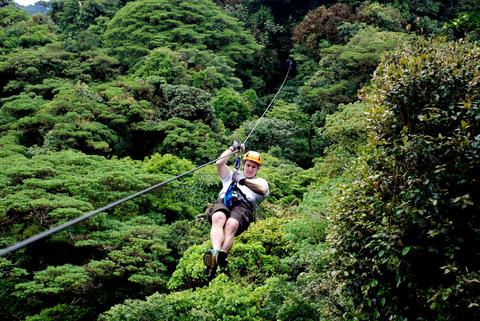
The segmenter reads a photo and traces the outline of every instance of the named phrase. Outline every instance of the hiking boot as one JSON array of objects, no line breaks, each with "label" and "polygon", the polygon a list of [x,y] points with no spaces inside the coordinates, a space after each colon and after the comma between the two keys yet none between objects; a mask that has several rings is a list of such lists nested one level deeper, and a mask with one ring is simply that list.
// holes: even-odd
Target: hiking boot
[{"label": "hiking boot", "polygon": [[209,280],[212,280],[215,276],[217,268],[217,265],[215,253],[213,249],[208,249],[204,255],[203,260],[206,267],[204,271],[205,274]]},{"label": "hiking boot", "polygon": [[227,256],[228,255],[225,251],[221,250],[217,253],[217,255],[216,260],[219,267],[223,269],[225,269],[228,263]]},{"label": "hiking boot", "polygon": [[216,268],[216,257],[214,253],[213,249],[208,249],[210,250],[207,250],[203,257],[203,259],[204,263],[207,268],[212,270]]}]

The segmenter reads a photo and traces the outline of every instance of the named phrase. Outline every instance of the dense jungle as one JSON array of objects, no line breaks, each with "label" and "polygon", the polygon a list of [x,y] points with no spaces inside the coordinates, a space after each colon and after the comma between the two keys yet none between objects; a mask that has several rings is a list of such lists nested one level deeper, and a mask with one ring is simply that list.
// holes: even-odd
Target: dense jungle
[{"label": "dense jungle", "polygon": [[239,320],[393,320],[480,321],[480,47],[480,0],[417,1],[223,0],[67,0],[39,1],[48,12],[30,14],[11,0],[1,0],[0,11],[0,249],[6,247],[216,159],[234,141],[245,141],[247,150],[261,151],[264,162],[257,174],[269,182],[270,194],[255,213],[257,222],[237,238],[229,256],[228,269],[209,281],[204,273],[203,254],[210,246],[210,226],[206,214],[222,187],[213,164],[62,231],[0,257],[0,319],[34,321]]}]

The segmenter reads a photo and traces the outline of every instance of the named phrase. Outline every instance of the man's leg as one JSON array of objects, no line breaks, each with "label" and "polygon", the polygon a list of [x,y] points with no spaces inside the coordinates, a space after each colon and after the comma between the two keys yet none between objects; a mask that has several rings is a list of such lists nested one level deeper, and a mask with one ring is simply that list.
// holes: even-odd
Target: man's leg
[{"label": "man's leg", "polygon": [[235,235],[239,227],[239,221],[235,219],[231,218],[229,218],[226,222],[223,230],[224,232],[224,237],[222,245],[221,243],[221,248],[224,252],[228,253],[231,248],[233,244]]},{"label": "man's leg", "polygon": [[211,237],[212,248],[215,250],[220,250],[225,239],[224,227],[226,223],[227,219],[225,213],[221,211],[216,211],[212,216],[212,226],[210,235]]}]

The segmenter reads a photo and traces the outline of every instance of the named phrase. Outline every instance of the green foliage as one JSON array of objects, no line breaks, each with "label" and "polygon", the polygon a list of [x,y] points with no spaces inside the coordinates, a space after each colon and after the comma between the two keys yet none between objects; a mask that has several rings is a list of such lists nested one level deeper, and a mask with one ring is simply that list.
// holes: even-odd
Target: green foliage
[{"label": "green foliage", "polygon": [[108,222],[109,225],[115,227],[113,230],[110,226],[108,230],[91,233],[87,240],[76,241],[76,247],[93,247],[107,253],[103,259],[90,261],[85,267],[90,274],[98,278],[105,277],[113,277],[128,280],[129,283],[137,284],[142,286],[144,293],[150,293],[155,290],[161,289],[166,283],[166,276],[167,264],[171,263],[170,251],[166,245],[166,240],[168,236],[168,230],[154,223],[160,219],[151,220],[144,217],[138,217],[129,221],[123,222]]},{"label": "green foliage", "polygon": [[[137,190],[141,187],[145,187],[155,177],[143,174],[139,175],[141,171],[127,161],[117,161],[115,165],[102,158],[88,157],[82,154],[71,152],[65,152],[51,155],[39,155],[29,159],[22,155],[14,154],[2,159],[2,200],[1,208],[2,226],[6,232],[3,237],[7,238],[12,236],[21,238],[29,236],[41,227],[45,228],[56,222],[78,216],[81,212],[91,210],[93,206],[105,205],[109,201],[115,200],[131,190]],[[131,168],[122,175],[116,177],[123,169]],[[16,164],[15,169],[10,166],[11,162]],[[101,168],[110,168],[102,173]],[[1,242],[6,245],[5,241]]]},{"label": "green foliage", "polygon": [[4,126],[20,119],[21,118],[35,114],[41,107],[45,102],[45,100],[38,96],[34,94],[26,95],[28,94],[20,94],[22,95],[12,96],[3,100],[3,105],[0,111],[0,124]]},{"label": "green foliage", "polygon": [[349,172],[351,167],[358,161],[358,157],[369,152],[366,148],[367,140],[367,130],[368,122],[366,117],[369,105],[365,103],[358,102],[346,105],[339,105],[339,110],[331,115],[327,115],[325,126],[319,130],[321,136],[330,143],[324,150],[324,155],[316,159],[314,168],[312,170],[317,173],[319,177],[330,177],[328,178],[338,177]]},{"label": "green foliage", "polygon": [[135,300],[128,300],[122,305],[118,305],[101,315],[99,320],[136,320],[143,317],[153,320],[265,320],[306,320],[319,319],[319,314],[311,303],[303,298],[295,289],[282,278],[271,278],[262,286],[255,288],[251,285],[247,285],[230,280],[223,273],[210,283],[208,287],[199,288],[195,291],[187,290],[166,295],[156,294],[148,297],[146,301]]},{"label": "green foliage", "polygon": [[292,245],[286,237],[286,227],[290,222],[290,218],[271,218],[263,220],[259,220],[249,227],[248,231],[238,237],[238,242],[248,244],[260,243],[265,249],[265,254],[281,258],[288,255],[292,248]]},{"label": "green foliage", "polygon": [[2,0],[0,3],[0,8],[7,7],[12,5],[15,3],[11,0]]},{"label": "green foliage", "polygon": [[224,276],[219,276],[216,280],[211,283],[209,287],[194,291],[190,291],[179,292],[168,295],[155,294],[146,299],[148,301],[127,301],[125,305],[119,305],[108,311],[101,316],[99,320],[136,320],[142,316],[151,320],[254,320],[257,311],[256,297],[252,295],[252,287],[234,283]]},{"label": "green foliage", "polygon": [[475,302],[479,292],[470,282],[479,276],[478,249],[469,245],[478,243],[480,237],[477,210],[480,197],[477,186],[479,159],[479,129],[478,86],[479,54],[477,49],[466,44],[432,40],[417,42],[388,56],[378,67],[367,97],[376,107],[370,112],[373,143],[377,150],[369,157],[370,168],[364,172],[364,177],[345,189],[331,213],[334,231],[332,240],[336,250],[334,269],[338,284],[351,296],[355,309],[350,312],[362,320],[380,320],[391,318],[439,319],[443,320],[474,319],[479,312]]},{"label": "green foliage", "polygon": [[[247,148],[261,150],[265,162],[258,174],[270,183],[270,195],[255,214],[258,221],[237,239],[229,257],[229,269],[208,284],[203,272],[202,254],[209,247],[206,211],[222,186],[214,165],[203,168],[115,208],[0,259],[0,320],[98,320],[115,320],[360,320],[407,319],[470,320],[478,316],[478,217],[478,117],[478,50],[457,44],[415,44],[384,59],[374,75],[374,85],[360,93],[369,103],[354,103],[359,88],[368,83],[381,55],[409,38],[406,34],[381,32],[366,25],[397,31],[404,24],[409,32],[438,33],[444,21],[452,22],[442,31],[451,36],[476,40],[478,1],[387,1],[365,3],[353,1],[330,2],[323,8],[318,0],[281,1],[53,0],[49,15],[29,16],[6,1],[0,1],[0,247],[4,247],[168,179],[216,158],[233,137],[239,141],[253,128],[252,115],[261,115],[283,75],[285,58],[292,55],[297,64],[277,101],[249,139]],[[372,144],[366,146],[367,130]],[[295,49],[291,49],[294,28]]]},{"label": "green foliage", "polygon": [[0,258],[0,298],[2,298],[2,304],[0,307],[0,316],[5,320],[11,317],[15,317],[19,319],[24,315],[18,301],[12,294],[15,288],[15,285],[25,280],[28,273],[26,270],[18,267],[13,263],[9,260],[4,258]]},{"label": "green foliage", "polygon": [[60,320],[71,321],[80,320],[88,318],[92,316],[86,308],[69,304],[59,304],[50,308],[42,309],[41,312],[35,315],[26,317],[25,320],[28,321]]},{"label": "green foliage", "polygon": [[69,264],[58,267],[51,266],[43,271],[35,273],[34,280],[29,282],[21,283],[16,286],[16,295],[21,298],[26,298],[38,293],[39,294],[65,295],[70,292],[80,295],[86,291],[92,282],[92,280],[83,267],[75,266]]},{"label": "green foliage", "polygon": [[[159,88],[147,82],[119,78],[116,82],[91,87],[84,83],[78,83],[72,87],[53,81],[27,87],[33,92],[37,92],[49,98],[56,91],[56,95],[50,100],[45,100],[33,93],[13,96],[5,100],[5,108],[0,111],[0,123],[4,131],[17,130],[23,133],[21,143],[27,146],[37,145],[52,151],[72,148],[91,153],[106,155],[122,155],[129,150],[135,150],[137,158],[142,158],[149,154],[159,142],[153,137],[145,139],[142,129],[147,126],[159,126],[153,123],[156,113],[166,119],[174,115],[194,120],[201,120],[209,124],[215,123],[209,94],[194,87],[166,85]],[[135,145],[138,140],[143,140],[143,144],[139,146]],[[207,126],[199,131],[212,131]],[[212,151],[208,155],[217,153]]]},{"label": "green foliage", "polygon": [[[125,7],[118,11],[112,20],[105,34],[105,46],[127,67],[131,67],[142,56],[146,55],[148,51],[160,47],[166,47],[174,49],[191,47],[201,49],[208,49],[227,57],[232,61],[244,63],[252,60],[252,55],[259,47],[254,42],[252,37],[242,30],[240,23],[224,13],[209,0],[193,1],[166,1],[143,0],[128,3]],[[134,50],[134,55],[125,54]]]},{"label": "green foliage", "polygon": [[97,18],[103,16],[108,17],[112,17],[119,8],[119,0],[112,1],[102,0],[89,0],[80,2],[73,0],[53,0],[50,4],[50,14],[55,23],[60,27],[62,31],[76,31],[87,28],[94,23]]},{"label": "green foliage", "polygon": [[202,123],[209,125],[213,125],[214,121],[214,114],[212,106],[210,103],[211,96],[205,91],[200,89],[185,85],[165,85],[161,87],[163,96],[166,101],[165,111],[166,113],[165,118],[170,118],[177,117],[192,121],[202,121]]},{"label": "green foliage", "polygon": [[357,19],[370,25],[375,26],[383,30],[394,31],[398,32],[402,31],[402,27],[405,22],[405,18],[404,18],[399,10],[392,6],[387,4],[383,5],[377,2],[365,2],[358,10],[357,15]]},{"label": "green foliage", "polygon": [[[23,131],[23,144],[30,147],[34,144],[43,145],[46,149],[55,151],[69,148],[73,148],[87,152],[107,155],[118,141],[118,137],[112,129],[108,128],[109,120],[115,117],[93,92],[84,84],[78,83],[74,88],[67,90],[62,90],[51,103],[42,105],[35,113],[27,114],[12,124],[14,129]],[[11,109],[6,111],[12,113]]]},{"label": "green foliage", "polygon": [[0,26],[3,28],[16,24],[23,21],[28,21],[29,17],[27,13],[23,10],[14,6],[3,5],[1,6],[0,7]]},{"label": "green foliage", "polygon": [[223,122],[227,128],[232,129],[238,128],[240,124],[249,118],[251,114],[251,110],[250,110],[246,99],[232,89],[226,88],[222,88],[212,100],[212,104],[215,110],[215,113],[218,118],[223,121]]},{"label": "green foliage", "polygon": [[16,132],[11,132],[3,136],[2,134],[0,137],[0,157],[5,157],[15,155],[24,155],[26,151],[25,147],[19,144],[20,137],[20,133]]},{"label": "green foliage", "polygon": [[263,45],[268,45],[274,41],[274,37],[279,35],[280,32],[284,31],[284,27],[275,22],[275,18],[273,14],[271,9],[266,6],[261,6],[256,12],[252,14],[247,16],[245,20],[239,19],[242,21],[246,21],[246,25],[251,31],[257,42]]},{"label": "green foliage", "polygon": [[340,105],[337,112],[326,117],[326,123],[322,130],[323,135],[332,142],[338,145],[354,145],[358,142],[362,142],[366,141],[366,134],[367,120],[366,118],[368,105],[364,103],[359,102],[346,105]]},{"label": "green foliage", "polygon": [[234,69],[228,59],[209,51],[192,48],[185,48],[174,51],[168,48],[161,47],[153,50],[132,68],[133,75],[143,78],[158,77],[157,82],[178,85],[189,85],[210,92],[214,92],[221,88],[226,87],[238,89],[242,86],[240,79],[234,76]]},{"label": "green foliage", "polygon": [[135,75],[142,78],[154,76],[162,78],[160,80],[170,84],[181,84],[187,82],[187,65],[182,59],[181,54],[171,50],[172,49],[160,47],[154,50],[144,59],[137,64],[133,69]]},{"label": "green foliage", "polygon": [[[36,246],[32,252],[17,253],[16,257],[25,265],[34,270],[33,280],[27,281],[14,267],[9,273],[17,272],[19,278],[12,276],[4,279],[5,291],[0,293],[4,302],[12,301],[13,285],[17,285],[16,292],[18,299],[13,301],[23,304],[22,311],[35,319],[60,314],[62,318],[91,319],[96,312],[128,297],[141,297],[165,288],[167,278],[174,265],[174,261],[191,242],[205,241],[206,229],[199,226],[196,231],[191,223],[188,230],[181,224],[159,226],[164,222],[187,216],[189,220],[214,199],[209,183],[215,185],[214,192],[218,190],[218,180],[212,168],[211,172],[199,172],[182,183],[136,199],[117,207],[108,214],[93,218],[86,224],[77,225],[45,242]],[[70,151],[36,155],[30,159],[14,153],[2,158],[0,182],[0,220],[3,233],[0,242],[2,247],[41,231],[59,222],[78,217],[83,213],[136,192],[161,181],[172,171],[184,170],[171,157],[165,156],[156,162],[158,155],[148,160],[145,166],[157,174],[147,174],[142,168],[142,164],[128,159],[118,160],[85,155]],[[11,309],[1,313],[17,313],[13,304]],[[77,304],[67,307],[72,301]],[[192,167],[185,160],[185,166]]]},{"label": "green foliage", "polygon": [[309,183],[313,178],[305,174],[305,171],[292,163],[275,157],[263,152],[262,157],[264,162],[259,172],[259,176],[266,179],[269,184],[270,193],[268,198],[280,205],[289,205],[297,203],[302,198],[303,194],[306,190]]},{"label": "green foliage", "polygon": [[88,67],[76,60],[74,55],[66,52],[56,44],[48,44],[39,48],[30,48],[16,52],[12,52],[2,56],[2,61],[0,64],[0,82],[1,88],[0,95],[4,97],[22,92],[27,85],[40,83],[45,79],[54,78],[77,79],[89,79],[90,77],[84,73]]},{"label": "green foliage", "polygon": [[[34,296],[43,297],[47,296],[61,298],[70,303],[77,296],[85,295],[93,285],[93,281],[83,267],[68,265],[57,267],[51,266],[44,270],[36,273],[33,281],[17,284],[15,294],[19,299],[24,300],[30,299],[31,303],[37,300],[31,300]],[[26,318],[26,320],[53,320],[57,317],[68,320],[81,320],[89,311],[84,307],[68,304],[58,304],[53,307],[41,309],[40,313]]]},{"label": "green foliage", "polygon": [[[288,255],[293,248],[285,236],[285,226],[288,220],[284,218],[270,219],[264,220],[259,220],[250,226],[249,229],[236,239],[234,246],[229,254],[228,273],[234,279],[245,279],[251,282],[260,283],[273,274],[284,271],[286,272],[290,271],[290,267],[280,265],[280,259]],[[203,255],[208,247],[208,243],[200,245],[196,245],[189,248],[181,259],[168,284],[169,289],[182,289],[194,287],[206,284],[207,279],[204,273],[204,267],[202,259]]]},{"label": "green foliage", "polygon": [[256,289],[256,293],[263,304],[261,307],[258,319],[267,320],[280,320],[284,321],[291,320],[323,320],[321,313],[316,309],[312,301],[306,298],[298,289],[281,277],[269,278],[265,283],[265,285]]},{"label": "green foliage", "polygon": [[24,10],[18,9],[12,6],[0,8],[0,26],[2,27],[0,31],[0,41],[1,45],[0,54],[5,54],[20,48],[29,48],[42,46],[54,42],[58,41],[58,36],[53,33],[53,26],[46,16],[35,16],[35,19],[29,17]]},{"label": "green foliage", "polygon": [[162,155],[156,153],[149,158],[145,159],[144,167],[147,172],[152,173],[161,173],[173,175],[178,175],[182,173],[193,169],[194,168],[193,164],[189,161],[170,154]]},{"label": "green foliage", "polygon": [[392,50],[407,41],[408,37],[406,34],[400,33],[376,31],[370,27],[359,31],[356,35],[352,37],[346,45],[336,45],[326,48],[321,51],[323,57],[320,62],[320,69],[300,88],[299,103],[301,110],[311,115],[317,112],[320,118],[324,119],[326,115],[335,112],[339,103],[347,103],[355,101],[357,92],[370,78],[372,73],[379,62],[382,55],[385,51]]},{"label": "green foliage", "polygon": [[199,121],[192,122],[172,116],[169,120],[156,123],[148,123],[138,127],[138,130],[147,133],[157,133],[161,138],[159,143],[157,143],[156,151],[162,154],[172,154],[182,158],[190,159],[195,163],[199,164],[216,158],[225,145],[222,141],[220,134],[214,133],[210,127]]},{"label": "green foliage", "polygon": [[207,278],[204,272],[205,267],[203,263],[203,256],[206,250],[206,246],[202,245],[194,245],[187,249],[184,253],[171,277],[168,282],[168,288],[171,289],[188,288],[207,284]]},{"label": "green foliage", "polygon": [[[263,118],[258,124],[254,132],[249,140],[251,146],[255,146],[258,151],[268,151],[272,154],[279,157],[283,157],[300,165],[303,165],[308,162],[308,140],[300,134],[304,134],[304,129],[296,127],[293,122],[274,118]],[[250,132],[256,124],[254,120],[243,125],[245,132]]]},{"label": "green foliage", "polygon": [[473,12],[467,12],[459,14],[456,18],[448,22],[444,25],[444,29],[448,30],[452,30],[455,34],[456,38],[467,38],[472,41],[478,40],[480,32],[479,33],[480,25],[480,11],[477,7],[477,10]]},{"label": "green foliage", "polygon": [[[135,318],[141,315],[153,320],[161,320],[165,318],[176,320],[203,319],[207,317],[223,320],[233,318],[240,320],[309,320],[309,316],[320,317],[314,306],[299,293],[294,286],[290,284],[283,278],[267,278],[274,270],[289,272],[296,267],[289,265],[293,262],[286,261],[286,265],[280,263],[279,258],[287,258],[293,249],[292,236],[297,233],[293,227],[300,221],[291,222],[289,218],[279,218],[259,221],[238,238],[229,256],[228,278],[225,274],[220,274],[207,287],[203,287],[207,281],[203,272],[204,266],[201,258],[208,244],[192,246],[186,252],[169,282],[169,287],[173,289],[197,287],[195,291],[189,290],[179,291],[166,295],[153,295],[145,301],[127,301],[124,305],[119,305],[102,315],[101,320],[111,320]],[[307,236],[306,242],[313,242],[325,236],[323,231],[319,236],[315,236],[318,230],[313,226],[305,231],[303,226],[298,228],[302,231],[297,237]],[[290,233],[288,239],[285,231],[288,225]],[[244,285],[245,280],[250,280],[250,285]],[[212,304],[222,304],[221,313],[220,307]],[[254,287],[252,281],[260,285]]]}]

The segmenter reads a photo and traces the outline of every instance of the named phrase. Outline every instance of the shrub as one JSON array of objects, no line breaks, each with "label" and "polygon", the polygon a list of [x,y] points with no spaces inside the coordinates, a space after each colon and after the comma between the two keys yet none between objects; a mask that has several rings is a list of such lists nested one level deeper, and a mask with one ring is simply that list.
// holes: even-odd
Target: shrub
[{"label": "shrub", "polygon": [[473,320],[479,317],[478,301],[479,289],[475,283],[480,274],[479,248],[473,244],[479,244],[480,237],[478,209],[480,201],[480,193],[478,188],[480,159],[480,77],[480,54],[478,49],[463,43],[451,43],[440,40],[419,41],[386,57],[376,70],[371,88],[367,92],[366,99],[375,105],[370,112],[371,141],[376,150],[368,160],[370,168],[363,173],[364,177],[346,188],[331,212],[334,229],[332,240],[335,248],[334,273],[337,277],[337,282],[353,300],[355,311],[350,311],[361,320],[409,319],[424,320]]}]

